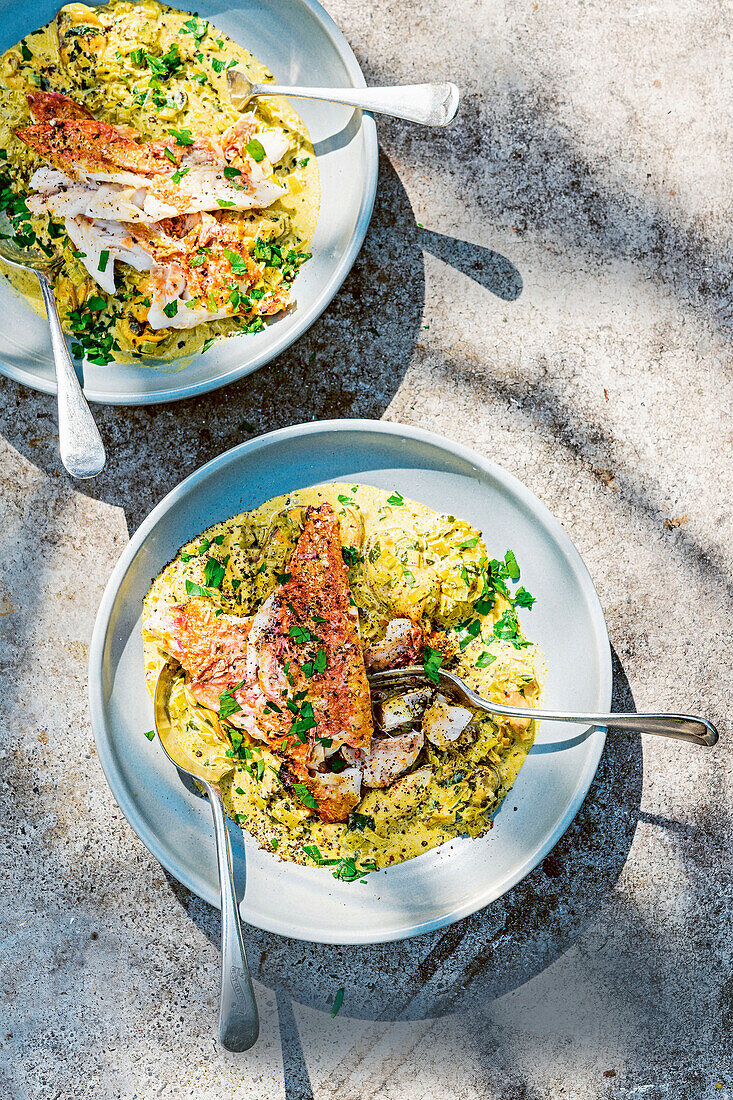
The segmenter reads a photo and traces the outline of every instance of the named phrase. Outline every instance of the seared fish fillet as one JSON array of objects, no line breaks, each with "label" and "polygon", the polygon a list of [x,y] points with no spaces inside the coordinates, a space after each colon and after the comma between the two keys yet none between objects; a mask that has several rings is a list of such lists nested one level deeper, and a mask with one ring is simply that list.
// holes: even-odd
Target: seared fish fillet
[{"label": "seared fish fillet", "polygon": [[358,614],[352,602],[342,555],[339,522],[330,504],[307,510],[304,528],[288,566],[288,579],[276,588],[251,621],[215,614],[198,597],[179,605],[158,605],[147,619],[146,628],[189,674],[188,689],[201,704],[220,711],[222,693],[227,691],[227,721],[264,741],[285,763],[280,775],[286,786],[304,785],[317,802],[319,817],[326,821],[344,821],[360,798],[361,774],[357,767],[333,771],[328,763],[341,747],[368,752],[373,732],[371,699],[358,631]]},{"label": "seared fish fillet", "polygon": [[237,221],[227,220],[224,212],[266,208],[284,193],[284,188],[247,153],[247,143],[256,134],[271,164],[284,155],[289,145],[281,130],[260,132],[253,117],[245,116],[218,138],[180,131],[181,141],[145,142],[138,130],[95,120],[83,106],[62,94],[38,91],[26,96],[35,122],[15,133],[51,164],[37,169],[30,182],[35,191],[27,200],[30,211],[63,217],[66,230],[90,275],[108,294],[116,293],[115,264],[120,261],[140,271],[150,271],[151,303],[146,323],[153,329],[184,329],[237,314],[267,315],[279,312],[288,305],[289,288],[285,285],[253,304],[246,293],[261,278],[262,268],[252,258]]},{"label": "seared fish fillet", "polygon": [[[267,207],[285,192],[281,185],[267,178],[259,164],[246,155],[238,161],[239,175],[229,178],[223,174],[228,162],[219,141],[207,136],[192,137],[190,143],[182,144],[172,138],[167,142],[144,142],[141,135],[130,127],[120,127],[87,117],[65,118],[34,123],[16,131],[16,135],[53,165],[67,180],[63,189],[55,179],[58,191],[65,190],[67,194],[57,194],[54,200],[55,212],[65,214],[64,206],[75,203],[87,192],[88,215],[131,221],[151,222],[189,212],[220,209],[222,202],[228,208],[238,210]],[[106,183],[115,185],[106,197],[104,212],[100,214],[95,205],[95,189],[89,184]],[[41,109],[52,110],[54,105],[47,104]]]},{"label": "seared fish fillet", "polygon": [[93,119],[92,115],[87,108],[61,93],[37,91],[28,93],[26,97],[34,122],[45,122],[55,119],[63,120],[82,119]]}]

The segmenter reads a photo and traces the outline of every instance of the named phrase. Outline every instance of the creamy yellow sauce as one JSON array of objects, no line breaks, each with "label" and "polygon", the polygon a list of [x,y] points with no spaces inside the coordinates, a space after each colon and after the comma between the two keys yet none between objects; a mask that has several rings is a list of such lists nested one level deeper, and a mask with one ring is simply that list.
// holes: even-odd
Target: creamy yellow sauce
[{"label": "creamy yellow sauce", "polygon": [[[226,565],[221,586],[206,593],[212,604],[229,614],[249,616],[264,602],[284,572],[299,535],[305,506],[329,502],[338,514],[352,595],[358,609],[362,644],[379,642],[391,618],[405,615],[429,629],[446,630],[459,655],[454,670],[483,695],[506,702],[505,692],[519,692],[529,705],[538,705],[544,673],[544,656],[522,634],[515,605],[517,568],[513,558],[491,560],[480,532],[459,518],[438,513],[397,493],[359,484],[332,484],[293,492],[213,526],[185,546],[155,580],[144,602],[143,626],[157,601],[185,602],[191,585],[204,586],[207,558]],[[513,783],[535,738],[535,723],[518,733],[498,718],[475,715],[471,728],[442,750],[427,742],[411,770],[384,789],[367,790],[347,823],[327,824],[310,815],[306,807],[282,786],[276,774],[279,760],[265,747],[245,736],[236,751],[217,715],[188,699],[182,679],[171,695],[170,710],[175,738],[188,755],[219,769],[226,810],[263,847],[288,860],[312,865],[332,859],[338,876],[400,863],[460,835],[476,837],[490,829],[493,815]],[[144,629],[145,676],[151,694],[166,656]],[[518,602],[532,605],[526,592]]]},{"label": "creamy yellow sauce", "polygon": [[[26,196],[31,174],[46,162],[12,133],[31,121],[25,94],[36,90],[59,92],[87,107],[100,121],[135,127],[147,140],[168,140],[171,128],[218,136],[240,117],[229,96],[226,73],[232,62],[254,82],[274,83],[274,75],[249,52],[208,22],[151,0],[112,0],[108,5],[92,8],[77,3],[64,6],[54,21],[27,36],[0,56],[0,205],[12,211],[13,196]],[[113,359],[153,366],[186,360],[218,339],[246,333],[248,321],[242,316],[203,323],[189,330],[153,329],[145,325],[149,274],[118,263],[116,294],[110,296],[92,280],[65,231],[62,221],[44,214],[20,219],[16,224],[30,225],[35,244],[60,261],[53,280],[63,327],[80,341],[74,352],[100,364]],[[252,101],[258,121],[283,129],[291,144],[283,160],[272,169],[274,178],[288,189],[286,195],[262,211],[226,212],[221,217],[243,222],[245,237],[275,244],[283,255],[307,256],[320,211],[320,182],[317,162],[306,126],[284,98],[272,96]],[[44,313],[36,278],[15,271],[0,262],[0,272],[37,312]],[[275,290],[283,279],[282,264],[266,265],[258,290]],[[88,333],[103,333],[102,351]],[[104,309],[87,307],[102,300]]]}]

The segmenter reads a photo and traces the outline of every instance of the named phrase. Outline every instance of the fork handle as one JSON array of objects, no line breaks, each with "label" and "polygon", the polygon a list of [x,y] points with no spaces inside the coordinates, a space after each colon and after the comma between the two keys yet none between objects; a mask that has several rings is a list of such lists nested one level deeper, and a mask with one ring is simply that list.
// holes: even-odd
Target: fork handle
[{"label": "fork handle", "polygon": [[[567,714],[558,712],[531,710],[531,718],[539,720],[573,722],[605,727],[609,726],[686,741],[700,746],[711,747],[718,741],[718,731],[712,723],[700,717],[687,715],[667,713],[652,714],[626,713],[612,713],[604,715],[584,714]],[[501,713],[511,710],[512,716],[527,717],[527,711],[520,708],[504,708],[500,712],[497,706],[491,705],[491,711]]]},{"label": "fork handle", "polygon": [[317,89],[276,85],[252,85],[250,95],[285,96],[339,103],[372,112],[390,115],[420,124],[432,126],[446,126],[454,119],[459,107],[460,94],[456,85],[451,83],[395,86],[380,88],[341,88]]},{"label": "fork handle", "polygon": [[39,270],[37,274],[49,323],[57,384],[60,455],[64,466],[72,477],[83,479],[94,477],[102,470],[107,459],[100,434],[78,380],[65,340],[61,326],[55,297],[49,279]]}]

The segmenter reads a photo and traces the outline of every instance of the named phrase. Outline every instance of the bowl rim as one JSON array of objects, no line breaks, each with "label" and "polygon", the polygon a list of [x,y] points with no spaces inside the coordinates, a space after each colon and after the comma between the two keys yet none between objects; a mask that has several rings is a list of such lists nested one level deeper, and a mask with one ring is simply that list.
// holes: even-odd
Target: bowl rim
[{"label": "bowl rim", "polygon": [[[294,327],[278,337],[249,363],[230,369],[216,377],[170,389],[159,389],[143,393],[129,393],[121,390],[107,391],[83,386],[83,392],[90,403],[124,406],[141,406],[179,401],[210,392],[232,383],[257,371],[281,354],[304,335],[326,309],[338,292],[351,269],[362,247],[373,211],[378,179],[378,140],[375,120],[371,114],[361,111],[360,125],[364,146],[365,168],[361,200],[353,232],[347,248],[340,258],[329,280],[312,306],[299,317],[296,311]],[[297,0],[310,10],[332,42],[342,60],[352,82],[350,87],[366,87],[366,81],[358,61],[346,37],[326,10],[317,0]],[[55,396],[58,391],[55,381],[40,378],[31,371],[5,363],[0,358],[0,374],[34,390]],[[128,364],[130,371],[136,369],[134,364]]]},{"label": "bowl rim", "polygon": [[[91,721],[98,755],[109,788],[133,831],[160,863],[181,883],[218,909],[220,897],[171,855],[148,829],[120,775],[107,733],[103,692],[103,660],[110,623],[117,595],[126,575],[141,548],[162,517],[185,498],[189,489],[222,467],[264,447],[298,437],[305,440],[313,434],[344,431],[398,435],[448,451],[495,478],[533,510],[572,561],[579,581],[589,600],[601,658],[599,680],[600,709],[611,710],[612,664],[610,643],[603,610],[589,570],[563,526],[533,492],[515,476],[472,449],[436,433],[395,422],[364,419],[312,421],[277,429],[226,450],[186,477],[155,506],[130,539],[113,570],[99,606],[89,651],[88,680]],[[605,743],[606,728],[598,726],[588,740],[588,752],[571,801],[544,842],[526,856],[510,875],[439,917],[398,927],[376,938],[367,931],[338,940],[315,936],[311,927],[307,934],[290,920],[252,920],[243,907],[242,918],[270,933],[315,942],[350,944],[394,941],[443,928],[476,912],[503,895],[530,873],[561,839],[582,805],[598,767]]]}]

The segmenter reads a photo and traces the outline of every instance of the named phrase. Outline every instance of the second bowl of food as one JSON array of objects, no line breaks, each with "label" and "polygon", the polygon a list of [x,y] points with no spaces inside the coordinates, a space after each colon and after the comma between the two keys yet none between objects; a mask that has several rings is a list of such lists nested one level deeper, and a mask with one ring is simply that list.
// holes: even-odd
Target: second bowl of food
[{"label": "second bowl of food", "polygon": [[236,448],[210,463],[169,494],[137,531],[110,580],[97,620],[90,658],[92,717],[102,764],[117,800],[137,833],[173,875],[214,904],[218,893],[208,808],[181,781],[153,738],[150,693],[165,662],[179,671],[167,702],[180,754],[217,768],[229,815],[242,828],[234,862],[248,854],[244,919],[279,933],[330,942],[366,942],[406,936],[451,922],[501,894],[536,865],[572,820],[591,782],[603,745],[603,730],[562,729],[470,713],[441,698],[430,683],[398,700],[370,699],[368,676],[377,669],[417,663],[428,673],[448,667],[498,702],[603,711],[610,705],[610,656],[603,618],[591,580],[567,536],[533,495],[508,474],[468,450],[414,428],[346,420],[284,429]]}]

